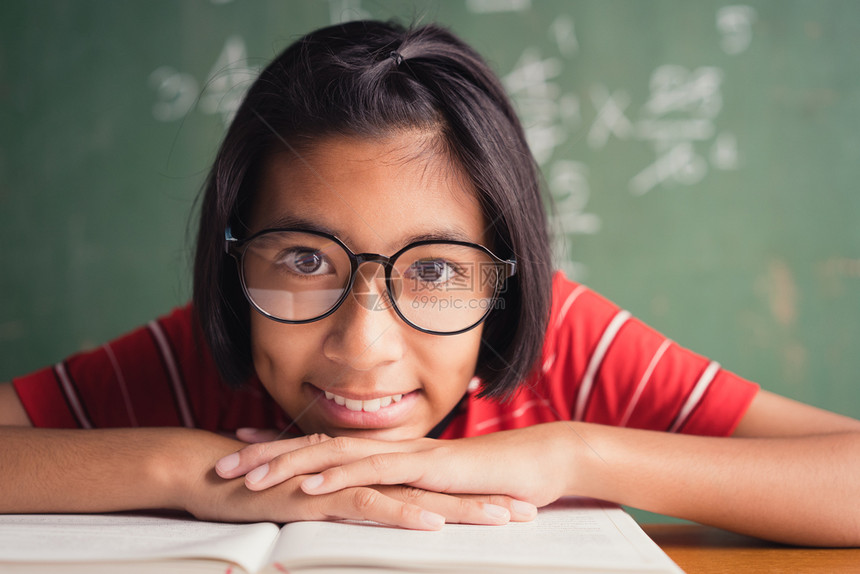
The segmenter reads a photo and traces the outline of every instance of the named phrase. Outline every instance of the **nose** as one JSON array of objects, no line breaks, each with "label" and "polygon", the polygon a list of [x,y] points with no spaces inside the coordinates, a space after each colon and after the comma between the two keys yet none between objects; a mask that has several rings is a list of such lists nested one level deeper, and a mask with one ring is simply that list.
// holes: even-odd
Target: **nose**
[{"label": "nose", "polygon": [[331,328],[324,339],[323,352],[327,359],[355,370],[368,371],[383,365],[395,362],[404,355],[404,344],[402,338],[402,326],[405,326],[392,308],[385,286],[383,269],[382,265],[363,264],[358,269],[352,291],[337,311],[328,318],[331,322]]}]

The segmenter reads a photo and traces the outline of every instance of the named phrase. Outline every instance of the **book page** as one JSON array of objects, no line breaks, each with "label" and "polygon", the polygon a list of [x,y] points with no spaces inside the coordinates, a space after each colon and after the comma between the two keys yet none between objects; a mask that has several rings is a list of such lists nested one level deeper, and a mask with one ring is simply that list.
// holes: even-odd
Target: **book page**
[{"label": "book page", "polygon": [[269,551],[278,535],[278,527],[273,523],[235,524],[205,522],[192,519],[142,515],[112,514],[94,515],[0,515],[0,562],[99,562],[145,560],[172,558],[206,558],[230,561],[251,572],[261,569],[267,560]]},{"label": "book page", "polygon": [[615,505],[589,499],[567,498],[541,510],[536,520],[529,523],[511,523],[501,526],[446,525],[441,531],[427,532],[396,529],[370,523],[342,522],[306,522],[286,525],[272,553],[272,560],[288,568],[341,565],[395,567],[399,570],[447,569],[499,571],[505,569],[516,571],[550,570],[559,568],[606,571],[667,572],[682,572],[643,531],[625,511]]}]

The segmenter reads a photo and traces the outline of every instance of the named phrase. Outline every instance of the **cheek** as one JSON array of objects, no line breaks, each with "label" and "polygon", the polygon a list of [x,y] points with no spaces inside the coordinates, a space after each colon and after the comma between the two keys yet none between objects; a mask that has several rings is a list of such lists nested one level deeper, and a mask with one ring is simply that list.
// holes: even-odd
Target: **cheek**
[{"label": "cheek", "polygon": [[300,337],[296,329],[302,327],[281,324],[254,313],[251,320],[251,345],[254,368],[260,380],[272,395],[276,397],[300,385],[303,372],[315,356],[319,355],[314,337],[310,336],[306,328]]},{"label": "cheek", "polygon": [[481,341],[482,325],[472,330],[459,335],[449,336],[434,336],[430,339],[425,339],[421,347],[413,347],[414,353],[421,358],[419,362],[426,367],[424,375],[429,378],[425,381],[429,391],[434,386],[433,381],[448,381],[447,387],[451,388],[454,394],[461,393],[474,374]]}]

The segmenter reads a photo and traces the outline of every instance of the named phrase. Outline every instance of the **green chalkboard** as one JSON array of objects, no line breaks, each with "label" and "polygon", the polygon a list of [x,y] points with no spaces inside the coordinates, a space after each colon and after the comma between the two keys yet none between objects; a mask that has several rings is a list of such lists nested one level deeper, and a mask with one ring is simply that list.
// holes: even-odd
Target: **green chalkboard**
[{"label": "green chalkboard", "polygon": [[442,22],[476,45],[502,76],[521,113],[557,208],[553,219],[561,267],[681,343],[778,393],[860,417],[860,192],[860,3],[852,1],[757,0],[745,3],[677,0],[460,0],[445,2],[333,1],[6,1],[0,6],[0,381],[104,342],[188,300],[193,202],[232,108],[260,66],[302,32],[336,21],[363,17]]}]

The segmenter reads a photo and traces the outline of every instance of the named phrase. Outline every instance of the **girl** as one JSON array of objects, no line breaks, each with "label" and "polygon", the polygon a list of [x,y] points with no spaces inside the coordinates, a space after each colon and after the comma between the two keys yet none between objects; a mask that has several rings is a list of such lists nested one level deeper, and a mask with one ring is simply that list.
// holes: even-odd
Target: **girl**
[{"label": "girl", "polygon": [[477,53],[436,25],[412,29],[376,22],[356,22],[315,31],[288,48],[256,80],[224,139],[204,190],[195,264],[193,304],[116,341],[0,387],[0,416],[3,438],[0,512],[86,512],[169,507],[206,519],[237,521],[355,518],[419,529],[438,529],[445,521],[496,524],[533,518],[537,508],[569,493],[596,497],[790,543],[834,545],[860,544],[860,422],[775,396],[672,343],[588,289],[552,272],[537,172],[518,121],[498,81]]}]

